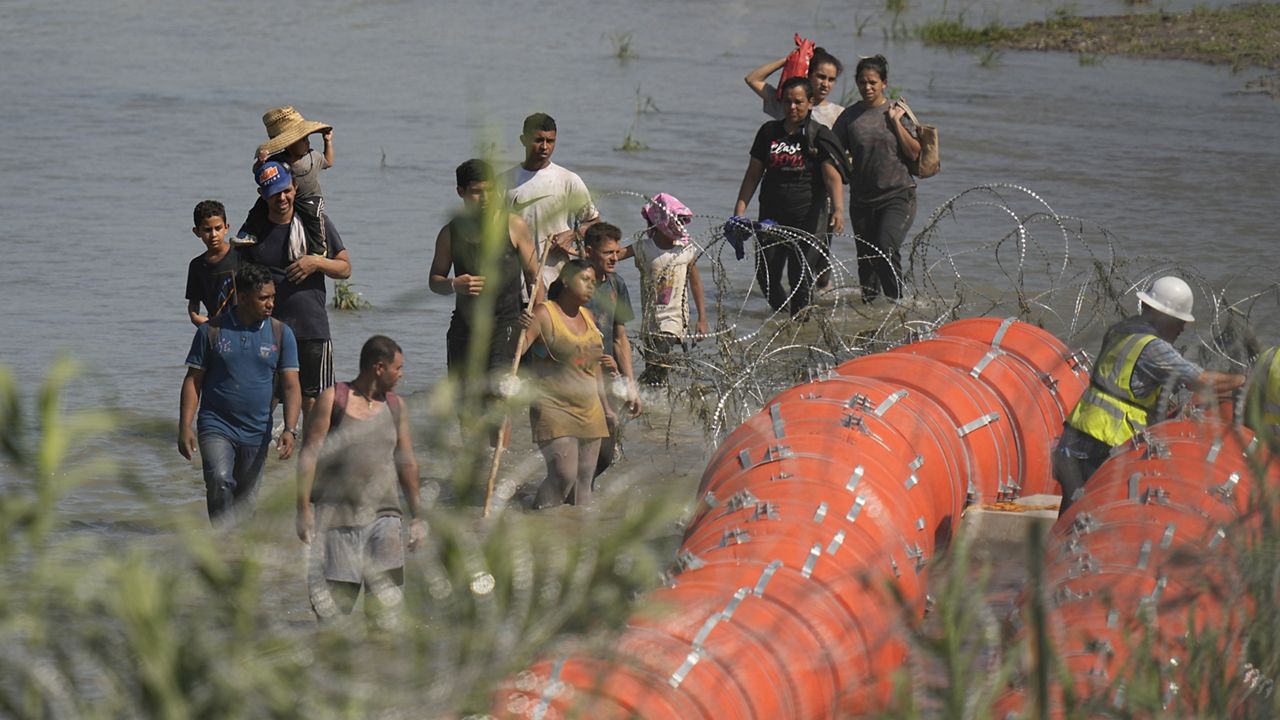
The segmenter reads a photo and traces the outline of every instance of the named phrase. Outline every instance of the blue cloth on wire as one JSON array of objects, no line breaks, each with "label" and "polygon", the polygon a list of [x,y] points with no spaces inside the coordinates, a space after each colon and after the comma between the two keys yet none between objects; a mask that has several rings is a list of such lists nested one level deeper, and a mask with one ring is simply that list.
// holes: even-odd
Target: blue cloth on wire
[{"label": "blue cloth on wire", "polygon": [[731,216],[723,227],[723,233],[726,240],[734,249],[736,260],[742,260],[745,256],[746,243],[752,239],[756,231],[777,224],[773,221],[768,219],[757,222],[742,216]]}]

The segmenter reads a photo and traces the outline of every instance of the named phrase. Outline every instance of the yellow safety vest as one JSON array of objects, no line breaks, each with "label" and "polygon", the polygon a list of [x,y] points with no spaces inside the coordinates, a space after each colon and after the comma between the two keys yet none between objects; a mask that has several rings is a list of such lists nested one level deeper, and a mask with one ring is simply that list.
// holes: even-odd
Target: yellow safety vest
[{"label": "yellow safety vest", "polygon": [[1147,426],[1149,414],[1157,407],[1160,388],[1140,397],[1133,393],[1130,384],[1140,354],[1150,342],[1157,339],[1155,335],[1139,333],[1121,336],[1103,349],[1093,371],[1090,384],[1067,420],[1070,426],[1114,447],[1128,441]]},{"label": "yellow safety vest", "polygon": [[1280,428],[1280,351],[1280,347],[1273,347],[1262,354],[1255,364],[1250,376],[1246,393],[1244,414],[1245,424],[1256,432],[1264,432],[1272,433]]}]

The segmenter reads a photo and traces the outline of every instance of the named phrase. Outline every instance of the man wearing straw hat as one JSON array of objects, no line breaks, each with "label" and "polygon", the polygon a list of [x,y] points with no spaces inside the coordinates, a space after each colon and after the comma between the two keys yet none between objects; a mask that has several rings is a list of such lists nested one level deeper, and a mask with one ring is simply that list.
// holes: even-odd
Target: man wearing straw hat
[{"label": "man wearing straw hat", "polygon": [[270,160],[256,170],[255,179],[268,212],[262,221],[253,224],[237,246],[241,261],[263,265],[271,272],[278,295],[272,315],[291,327],[297,339],[304,424],[321,392],[334,384],[329,324],[326,307],[326,278],[345,279],[351,276],[351,263],[341,237],[326,215],[322,220],[325,226],[326,252],[322,255],[306,253],[305,229],[295,209],[296,186],[290,171],[279,163]]},{"label": "man wearing straw hat", "polygon": [[[255,172],[267,161],[278,162],[288,168],[296,184],[297,191],[295,201],[296,211],[306,230],[307,254],[323,256],[326,252],[326,238],[324,221],[325,205],[319,182],[319,172],[334,166],[333,128],[329,125],[304,119],[291,105],[266,111],[262,119],[270,139],[258,147],[254,168]],[[241,238],[252,225],[260,223],[267,213],[266,203],[260,198],[253,207],[240,232]],[[311,149],[309,135],[322,133],[324,153]]]},{"label": "man wearing straw hat", "polygon": [[1066,511],[1092,475],[1107,460],[1113,448],[1125,443],[1157,418],[1152,416],[1162,404],[1160,396],[1183,386],[1193,391],[1211,390],[1221,397],[1244,384],[1245,376],[1206,370],[1184,358],[1171,344],[1194,319],[1192,314],[1193,296],[1190,286],[1178,277],[1168,276],[1156,279],[1147,290],[1138,292],[1139,314],[1123,320],[1107,329],[1089,386],[1068,418],[1053,457],[1053,474],[1063,490],[1060,515]]}]

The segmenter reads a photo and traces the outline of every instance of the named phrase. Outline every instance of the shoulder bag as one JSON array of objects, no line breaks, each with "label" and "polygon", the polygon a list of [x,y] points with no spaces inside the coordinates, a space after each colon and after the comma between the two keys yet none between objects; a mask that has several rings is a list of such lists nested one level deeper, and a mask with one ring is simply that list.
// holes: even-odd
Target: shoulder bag
[{"label": "shoulder bag", "polygon": [[927,178],[937,174],[940,168],[938,130],[936,126],[921,123],[906,102],[902,100],[895,101],[904,109],[906,115],[915,127],[915,135],[920,145],[920,153],[917,161],[908,163],[910,174],[920,178]]}]

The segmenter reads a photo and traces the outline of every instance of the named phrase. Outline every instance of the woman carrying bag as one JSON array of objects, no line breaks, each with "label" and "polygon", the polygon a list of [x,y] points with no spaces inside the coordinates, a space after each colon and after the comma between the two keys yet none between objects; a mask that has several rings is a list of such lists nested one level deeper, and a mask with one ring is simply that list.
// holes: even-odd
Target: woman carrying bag
[{"label": "woman carrying bag", "polygon": [[888,78],[887,60],[881,55],[861,59],[857,66],[855,77],[861,100],[844,111],[835,123],[834,132],[852,159],[850,182],[850,225],[856,237],[859,278],[863,303],[869,303],[882,293],[895,302],[902,297],[900,248],[916,216],[916,183],[912,172],[920,158],[921,145],[916,137],[914,124],[904,118],[908,111],[904,104],[889,100],[884,94]]}]

